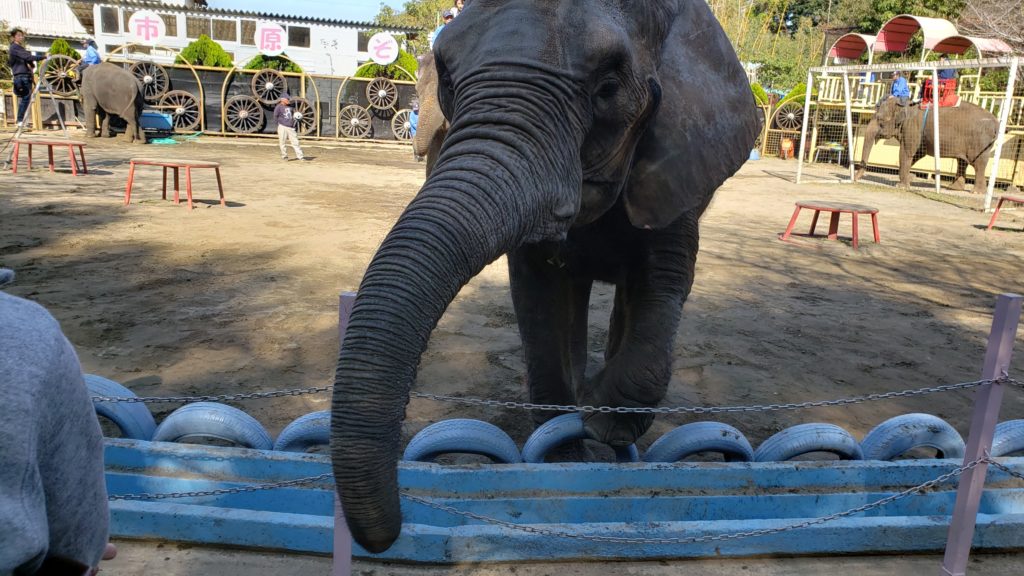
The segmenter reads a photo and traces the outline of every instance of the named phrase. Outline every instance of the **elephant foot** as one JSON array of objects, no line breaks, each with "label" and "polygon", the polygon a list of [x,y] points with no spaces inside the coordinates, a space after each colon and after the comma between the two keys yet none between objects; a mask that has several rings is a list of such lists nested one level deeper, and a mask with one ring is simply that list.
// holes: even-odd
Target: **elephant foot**
[{"label": "elephant foot", "polygon": [[965,188],[965,180],[959,178],[950,183],[949,189],[953,191],[963,191]]}]

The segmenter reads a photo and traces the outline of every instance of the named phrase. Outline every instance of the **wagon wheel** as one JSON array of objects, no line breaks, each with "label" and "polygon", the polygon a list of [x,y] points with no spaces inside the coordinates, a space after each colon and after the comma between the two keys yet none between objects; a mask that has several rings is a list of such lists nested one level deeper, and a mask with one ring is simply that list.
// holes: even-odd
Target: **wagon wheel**
[{"label": "wagon wheel", "polygon": [[155,63],[142,61],[131,65],[130,70],[135,77],[142,83],[144,99],[148,102],[154,102],[159,101],[162,96],[167,93],[169,86],[169,77],[165,69],[160,65]]},{"label": "wagon wheel", "polygon": [[801,130],[803,122],[803,107],[799,104],[795,102],[788,102],[779,107],[775,114],[775,123],[778,128],[783,130],[790,131]]},{"label": "wagon wheel", "polygon": [[254,75],[251,81],[251,87],[254,95],[264,104],[273,104],[277,102],[282,94],[286,93],[287,87],[287,82],[285,77],[278,71],[270,69],[262,69]]},{"label": "wagon wheel", "polygon": [[227,125],[233,132],[249,134],[258,132],[263,127],[264,115],[263,108],[255,97],[244,95],[239,95],[229,98],[226,102],[224,108],[225,121]]},{"label": "wagon wheel", "polygon": [[391,124],[392,132],[397,140],[404,141],[409,141],[412,137],[411,110],[404,109],[397,112],[392,119]]},{"label": "wagon wheel", "polygon": [[78,62],[69,56],[63,55],[54,55],[49,58],[46,64],[46,68],[44,74],[44,80],[54,95],[61,96],[70,96],[75,92],[78,79],[78,73],[75,69]]},{"label": "wagon wheel", "polygon": [[368,83],[366,90],[366,95],[371,107],[381,110],[391,109],[397,104],[399,95],[397,87],[390,79],[384,78],[376,78]]},{"label": "wagon wheel", "polygon": [[296,131],[301,135],[308,135],[315,131],[317,124],[317,120],[315,107],[307,100],[303,98],[292,98],[290,102],[294,110],[294,118],[296,122]]},{"label": "wagon wheel", "polygon": [[192,94],[183,90],[175,90],[167,93],[159,100],[159,107],[172,114],[174,129],[182,131],[195,131],[200,125],[201,112],[198,99]]},{"label": "wagon wheel", "polygon": [[366,109],[356,105],[349,105],[341,109],[338,116],[338,120],[339,128],[343,136],[350,138],[365,138],[370,135],[371,123],[371,118],[369,113]]}]

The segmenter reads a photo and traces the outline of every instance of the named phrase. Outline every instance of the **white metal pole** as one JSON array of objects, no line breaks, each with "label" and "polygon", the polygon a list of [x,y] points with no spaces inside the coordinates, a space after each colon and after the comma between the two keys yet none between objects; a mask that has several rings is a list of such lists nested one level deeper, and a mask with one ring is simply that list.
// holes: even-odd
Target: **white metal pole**
[{"label": "white metal pole", "polygon": [[843,75],[845,106],[845,114],[847,134],[849,171],[850,175],[850,182],[853,183],[855,169],[853,160],[855,144],[852,122],[852,107],[848,73],[844,72]]},{"label": "white metal pole", "polygon": [[807,76],[805,98],[804,114],[799,148],[799,152],[796,179],[796,183],[800,185],[802,178],[802,172],[804,157],[806,150],[806,143],[810,114],[810,106],[812,90],[813,72],[809,71]]},{"label": "white metal pole", "polygon": [[[989,163],[991,175],[988,181],[984,207],[986,211],[991,210],[992,200],[996,179],[998,175],[999,165],[1009,117],[1009,113],[1012,106],[1016,80],[1020,62],[1020,57],[1014,57],[1011,61],[1006,91],[1000,110],[1000,120],[993,158]],[[975,175],[976,181],[979,175]]]},{"label": "white metal pole", "polygon": [[938,70],[936,66],[931,69],[932,75],[932,100],[931,109],[933,116],[933,134],[934,142],[933,151],[935,159],[935,193],[941,193],[941,156],[939,117],[939,97]]}]

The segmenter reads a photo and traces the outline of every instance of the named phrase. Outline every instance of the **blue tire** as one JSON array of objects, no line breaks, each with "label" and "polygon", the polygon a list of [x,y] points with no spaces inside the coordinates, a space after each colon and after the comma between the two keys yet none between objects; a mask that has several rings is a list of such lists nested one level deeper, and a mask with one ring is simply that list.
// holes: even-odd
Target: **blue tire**
[{"label": "blue tire", "polygon": [[677,462],[700,452],[712,452],[722,454],[727,462],[749,462],[753,460],[754,452],[749,442],[742,433],[735,428],[726,424],[715,422],[695,422],[678,427],[662,436],[652,444],[643,457],[644,462]]},{"label": "blue tire", "polygon": [[[148,441],[152,439],[157,426],[151,413],[144,403],[105,402],[101,403],[94,402],[94,408],[97,414],[108,419],[116,425],[124,438]],[[84,374],[84,379],[91,397],[99,396],[103,397],[136,398],[133,392],[117,382],[91,374]]]},{"label": "blue tire", "polygon": [[963,459],[965,451],[965,444],[961,436],[955,429],[942,419],[928,414],[914,413],[893,417],[883,422],[868,432],[860,444],[866,460],[876,460],[887,461],[892,460],[912,449],[923,447],[935,448],[939,453],[938,458],[950,458]]},{"label": "blue tire", "polygon": [[207,402],[201,402],[181,407],[169,415],[157,428],[152,441],[167,442],[184,442],[196,438],[215,439],[231,443],[241,447],[263,450],[272,450],[273,444],[270,437],[258,421],[241,410],[223,404]]},{"label": "blue tire", "polygon": [[503,430],[489,423],[470,419],[452,419],[434,423],[417,433],[407,446],[403,456],[405,461],[431,462],[437,457],[444,454],[474,454],[489,457],[496,463],[510,464],[522,462],[521,455],[515,443]]},{"label": "blue tire", "polygon": [[831,424],[819,423],[810,423],[790,427],[770,437],[762,443],[754,453],[754,462],[771,462],[786,461],[802,455],[814,452],[827,452],[837,455],[843,460],[863,460],[863,452],[855,438],[842,428]]},{"label": "blue tire", "polygon": [[[587,439],[591,439],[585,430],[582,415],[578,413],[569,413],[555,417],[539,426],[529,438],[525,444],[522,451],[523,461],[529,463],[543,463],[547,454],[553,449],[567,443]],[[618,447],[614,448],[618,462],[638,462],[640,457],[635,444],[627,447]]]},{"label": "blue tire", "polygon": [[318,411],[299,417],[283,429],[274,444],[274,451],[301,452],[306,452],[316,447],[329,445],[330,427],[330,411]]},{"label": "blue tire", "polygon": [[999,457],[1008,456],[1017,452],[1024,451],[1024,419],[1001,422],[996,427],[991,452],[992,457]]}]

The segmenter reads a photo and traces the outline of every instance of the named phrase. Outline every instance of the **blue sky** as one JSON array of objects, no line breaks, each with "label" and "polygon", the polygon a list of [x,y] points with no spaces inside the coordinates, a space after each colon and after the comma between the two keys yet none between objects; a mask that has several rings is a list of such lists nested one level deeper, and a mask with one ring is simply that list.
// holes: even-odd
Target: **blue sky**
[{"label": "blue sky", "polygon": [[283,1],[257,0],[207,0],[210,8],[219,8],[245,10],[272,13],[358,21],[373,21],[379,10],[382,2],[396,8],[401,8],[404,4],[404,0],[287,0]]}]

